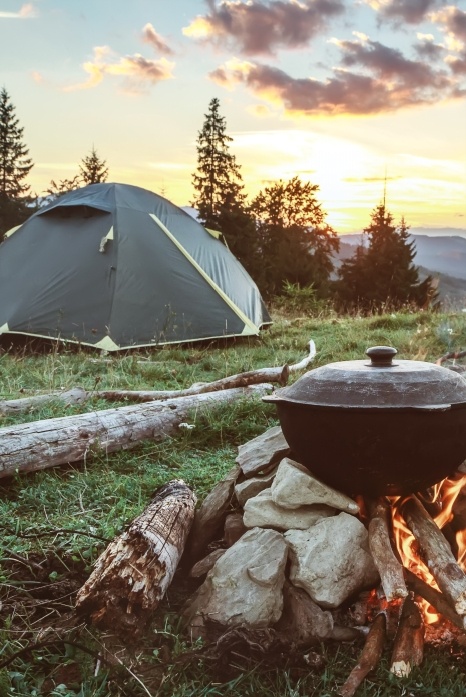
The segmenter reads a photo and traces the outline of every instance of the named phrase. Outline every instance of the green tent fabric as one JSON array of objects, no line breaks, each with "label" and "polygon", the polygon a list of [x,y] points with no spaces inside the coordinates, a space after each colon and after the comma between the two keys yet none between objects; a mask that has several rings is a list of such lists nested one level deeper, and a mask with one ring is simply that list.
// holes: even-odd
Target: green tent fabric
[{"label": "green tent fabric", "polygon": [[139,347],[243,335],[257,335],[261,327],[271,321],[256,284],[226,246],[206,231],[196,220],[164,198],[142,188],[123,184],[94,184],[66,194],[34,214],[22,225],[8,232],[0,247],[0,334],[10,333],[70,341],[111,351]]}]

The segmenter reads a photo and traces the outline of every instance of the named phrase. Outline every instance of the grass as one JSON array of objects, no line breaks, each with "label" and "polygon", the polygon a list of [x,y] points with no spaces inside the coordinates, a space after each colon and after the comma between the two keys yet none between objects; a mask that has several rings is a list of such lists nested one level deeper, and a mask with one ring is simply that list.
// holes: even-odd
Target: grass
[{"label": "grass", "polygon": [[[159,609],[150,632],[132,652],[126,665],[95,665],[104,638],[86,627],[72,628],[63,622],[72,609],[74,594],[88,576],[99,553],[144,508],[155,488],[174,478],[181,478],[193,487],[200,501],[234,463],[238,446],[277,423],[274,406],[258,402],[241,401],[192,419],[196,427],[162,443],[144,442],[134,449],[106,456],[100,454],[80,463],[0,480],[0,580],[2,584],[0,599],[0,663],[14,657],[0,672],[0,697],[49,695],[67,697],[102,697],[149,694],[170,697],[232,696],[290,697],[334,695],[356,662],[360,646],[330,644],[313,647],[318,667],[307,666],[302,656],[252,656],[252,660],[238,659],[237,669],[211,657],[201,646],[192,646],[179,623],[179,610],[189,589],[183,579],[176,580]],[[0,399],[11,399],[78,386],[88,389],[178,389],[252,369],[294,363],[304,357],[311,337],[318,346],[314,367],[338,360],[360,359],[369,345],[386,344],[397,346],[400,357],[434,361],[448,351],[466,348],[466,316],[461,313],[396,313],[370,317],[340,317],[319,311],[319,316],[306,316],[301,307],[287,312],[283,306],[274,311],[275,324],[256,338],[106,356],[63,346],[35,355],[24,349],[0,353]],[[358,691],[358,697],[463,696],[466,667],[463,649],[455,645],[429,647],[422,666],[407,679],[393,679],[388,672],[388,648],[381,664]],[[3,426],[109,407],[109,403],[96,399],[84,406],[65,407],[57,402],[25,414],[0,418]]]}]

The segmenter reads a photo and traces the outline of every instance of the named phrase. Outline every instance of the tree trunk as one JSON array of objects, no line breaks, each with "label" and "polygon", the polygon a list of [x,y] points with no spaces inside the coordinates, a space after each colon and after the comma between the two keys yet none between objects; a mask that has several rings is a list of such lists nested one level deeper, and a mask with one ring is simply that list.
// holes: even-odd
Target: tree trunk
[{"label": "tree trunk", "polygon": [[0,478],[13,475],[17,472],[29,472],[85,459],[97,451],[106,453],[135,447],[140,441],[150,439],[159,441],[176,433],[180,425],[193,409],[205,410],[239,399],[263,395],[272,387],[267,384],[238,388],[200,395],[138,405],[133,405],[83,414],[37,421],[16,426],[0,428]]},{"label": "tree trunk", "polygon": [[139,517],[134,520],[126,531],[112,542],[99,558],[90,577],[78,592],[76,602],[76,612],[96,627],[107,630],[128,638],[141,635],[147,627],[155,610],[171,582],[184,548],[194,516],[196,497],[189,487],[181,480],[173,480],[159,489],[148,506]]}]

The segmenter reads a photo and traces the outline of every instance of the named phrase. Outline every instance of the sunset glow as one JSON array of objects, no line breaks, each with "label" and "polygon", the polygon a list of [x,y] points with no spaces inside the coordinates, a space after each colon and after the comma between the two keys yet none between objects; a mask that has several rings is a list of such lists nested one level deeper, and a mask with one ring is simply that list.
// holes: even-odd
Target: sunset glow
[{"label": "sunset glow", "polygon": [[110,180],[142,186],[166,196],[179,205],[188,205],[193,197],[191,178],[196,166],[196,140],[211,98],[218,96],[246,188],[251,196],[275,180],[298,176],[319,186],[319,198],[337,232],[357,231],[368,224],[371,212],[386,191],[388,207],[397,220],[404,215],[409,226],[466,228],[466,11],[461,2],[446,4],[438,0],[415,3],[405,0],[353,2],[349,0],[267,0],[235,1],[171,0],[170,4],[145,0],[127,4],[120,0],[63,4],[53,0],[0,0],[0,46],[3,85],[10,94],[35,166],[28,177],[34,193],[43,193],[51,182],[76,175],[79,162],[94,147],[110,168]]}]

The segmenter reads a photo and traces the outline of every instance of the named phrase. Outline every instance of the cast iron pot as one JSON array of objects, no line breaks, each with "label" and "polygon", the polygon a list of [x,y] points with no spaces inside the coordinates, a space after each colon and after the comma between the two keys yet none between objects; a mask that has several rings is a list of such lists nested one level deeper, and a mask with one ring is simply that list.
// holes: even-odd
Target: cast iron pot
[{"label": "cast iron pot", "polygon": [[397,352],[393,347],[377,346],[366,351],[369,360],[336,362],[307,372],[293,384],[263,399],[276,404],[282,430],[296,460],[307,467],[315,476],[331,486],[350,495],[402,495],[423,490],[453,473],[466,458],[466,381],[461,375],[435,364],[409,360],[393,360]]}]

